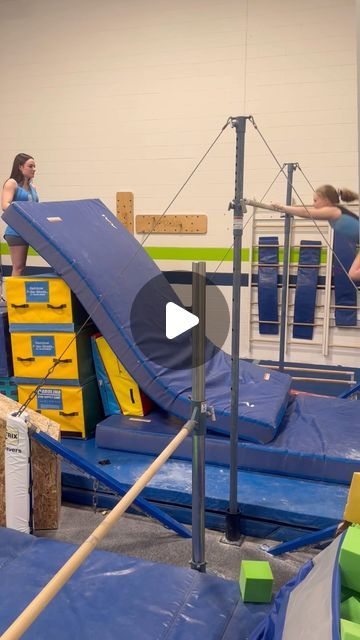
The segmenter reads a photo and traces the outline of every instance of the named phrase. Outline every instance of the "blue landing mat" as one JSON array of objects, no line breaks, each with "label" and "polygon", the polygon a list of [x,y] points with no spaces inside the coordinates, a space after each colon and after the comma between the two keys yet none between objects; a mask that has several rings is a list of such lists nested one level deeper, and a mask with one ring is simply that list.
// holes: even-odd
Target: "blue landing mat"
[{"label": "blue landing mat", "polygon": [[[270,605],[243,604],[240,598],[238,583],[199,573],[193,570],[152,563],[103,551],[94,551],[23,636],[24,640],[63,640],[69,638],[78,640],[123,638],[127,640],[231,640],[245,640],[268,613]],[[8,529],[0,529],[0,633],[4,632],[7,628],[76,549],[73,545],[37,538]]]},{"label": "blue landing mat", "polygon": [[[238,441],[238,468],[310,479],[349,484],[354,472],[360,472],[360,402],[333,398],[326,399],[308,396],[297,396],[292,398],[278,433],[271,443],[263,445]],[[113,415],[100,422],[96,429],[96,442],[99,447],[146,454],[158,455],[179,430],[180,423],[163,412],[157,411],[141,419],[122,415]],[[229,438],[208,434],[206,441],[206,461],[211,464],[228,465],[230,457]],[[188,438],[180,446],[173,457],[188,460],[192,457],[192,442]]]},{"label": "blue landing mat", "polygon": [[[161,407],[184,420],[191,414],[191,332],[187,331],[173,340],[167,340],[165,331],[166,303],[171,302],[183,305],[164,276],[139,243],[98,199],[47,203],[12,203],[2,217],[49,263],[71,288],[93,320],[118,358],[143,390]],[[269,370],[241,360],[239,364],[239,433],[244,439],[259,442],[269,442],[275,435],[287,405],[291,378],[285,374]],[[208,358],[205,369],[207,403],[215,408],[217,419],[215,427],[209,420],[209,428],[229,434],[230,421],[231,356],[218,349],[207,339],[206,350]],[[132,309],[141,291],[141,312],[132,317]],[[178,368],[186,359],[188,365],[186,369]]]},{"label": "blue landing mat", "polygon": [[[323,528],[337,524],[342,518],[347,498],[348,490],[346,486],[251,472],[238,471],[238,498],[246,534],[261,537],[267,537],[277,540],[284,540],[296,537],[296,532]],[[170,459],[150,482],[141,495],[145,498],[158,504],[172,515],[185,523],[189,523],[191,514],[192,488],[191,480],[192,466],[190,462]],[[126,488],[131,487],[153,460],[152,456],[113,451],[96,447],[94,440],[80,441],[63,438],[62,444],[97,467],[102,460],[109,460],[109,464],[103,468]],[[206,526],[214,528],[222,528],[224,516],[228,508],[229,490],[229,468],[206,464]],[[93,496],[93,481],[64,462],[62,475],[63,499],[83,504],[91,504]],[[115,503],[110,493],[99,489],[97,495],[99,507],[107,508]]]}]

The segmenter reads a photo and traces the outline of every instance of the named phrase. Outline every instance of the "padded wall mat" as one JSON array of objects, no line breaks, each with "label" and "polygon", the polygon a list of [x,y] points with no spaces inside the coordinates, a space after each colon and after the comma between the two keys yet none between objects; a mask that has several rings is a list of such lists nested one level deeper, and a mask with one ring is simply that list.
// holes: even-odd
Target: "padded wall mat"
[{"label": "padded wall mat", "polygon": [[321,241],[301,240],[300,245],[298,269],[294,305],[294,315],[293,338],[306,339],[312,340],[313,336],[317,289],[319,273],[321,249]]},{"label": "padded wall mat", "polygon": [[278,312],[278,281],[279,259],[279,241],[278,237],[272,237],[260,236],[259,241],[258,294],[259,334],[267,334],[278,335],[279,331]]},{"label": "padded wall mat", "polygon": [[333,258],[333,277],[335,292],[335,322],[336,326],[357,326],[357,291],[353,284],[349,279],[347,274],[356,256],[356,250],[357,240],[348,237],[339,232],[335,232],[333,246],[334,253],[339,259]]}]

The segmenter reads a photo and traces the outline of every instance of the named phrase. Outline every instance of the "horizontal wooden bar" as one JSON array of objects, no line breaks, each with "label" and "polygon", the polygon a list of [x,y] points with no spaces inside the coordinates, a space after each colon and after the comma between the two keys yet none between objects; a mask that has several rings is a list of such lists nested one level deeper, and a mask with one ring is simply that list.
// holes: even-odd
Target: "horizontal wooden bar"
[{"label": "horizontal wooden bar", "polygon": [[[301,264],[297,262],[296,263],[292,262],[293,263],[289,263],[289,266],[293,268],[296,267],[314,268],[315,267],[319,268],[323,268],[327,266],[326,264],[320,264],[322,263],[314,264]],[[252,266],[265,267],[283,267],[283,263],[262,263],[254,262],[253,261]]]},{"label": "horizontal wooden bar", "polygon": [[332,384],[339,384],[339,383],[348,385],[352,385],[353,383],[354,382],[342,379],[321,378],[297,377],[292,376],[293,379],[299,381],[324,382]]},{"label": "horizontal wooden bar", "polygon": [[[285,365],[282,369],[288,369],[296,371],[323,373],[325,372],[324,369],[313,368],[305,367],[294,367],[290,365]],[[279,365],[271,365],[261,364],[260,362],[259,366],[267,368],[275,369],[279,369]],[[354,375],[354,371],[342,371],[341,373],[345,375]],[[339,371],[335,370],[326,370],[326,373],[336,373],[336,374],[340,373]]]}]

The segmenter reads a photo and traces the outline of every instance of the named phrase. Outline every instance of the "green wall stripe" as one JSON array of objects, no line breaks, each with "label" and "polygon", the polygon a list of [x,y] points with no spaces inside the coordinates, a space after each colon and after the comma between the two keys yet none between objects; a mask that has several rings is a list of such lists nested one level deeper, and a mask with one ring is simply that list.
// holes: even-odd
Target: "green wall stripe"
[{"label": "green wall stripe", "polygon": [[[183,247],[145,247],[144,248],[150,257],[156,260],[199,260],[214,261],[218,262],[222,261],[227,262],[232,262],[233,258],[233,250],[225,248]],[[242,261],[249,261],[249,249],[245,248],[242,251]]]},{"label": "green wall stripe", "polygon": [[[1,255],[10,255],[9,247],[7,243],[5,242],[1,242],[0,245],[1,251]],[[39,254],[31,247],[29,247],[28,255],[34,256],[38,256]]]},{"label": "green wall stripe", "polygon": [[[294,248],[290,250],[290,262],[294,263],[298,263],[299,259],[299,248]],[[325,265],[327,261],[327,249],[322,247],[320,257],[320,262]],[[258,256],[259,254],[257,246],[253,251],[253,262],[258,262]],[[279,250],[279,262],[282,263],[283,261],[284,251],[281,247]]]},{"label": "green wall stripe", "polygon": [[[192,247],[169,247],[145,246],[144,249],[151,258],[155,260],[175,260],[182,261],[203,260],[209,262],[233,262],[233,250],[220,247],[216,248]],[[299,248],[291,249],[290,256],[290,262],[297,263],[299,258]],[[242,248],[242,262],[249,262],[249,248]],[[1,242],[1,255],[9,255],[9,248],[6,242]],[[327,248],[321,249],[321,263],[326,263],[327,259]],[[258,263],[258,249],[254,247],[253,254],[253,261]],[[30,247],[29,252],[29,256],[38,256],[38,253]],[[283,261],[283,249],[279,249],[279,262]]]}]

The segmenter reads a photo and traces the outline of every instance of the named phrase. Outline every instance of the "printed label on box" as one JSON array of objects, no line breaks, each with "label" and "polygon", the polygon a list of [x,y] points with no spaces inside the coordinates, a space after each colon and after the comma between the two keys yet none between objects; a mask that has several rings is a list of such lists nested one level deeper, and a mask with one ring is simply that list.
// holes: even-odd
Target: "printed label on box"
[{"label": "printed label on box", "polygon": [[45,282],[25,282],[26,302],[49,302],[49,284],[46,280]]},{"label": "printed label on box", "polygon": [[63,410],[62,393],[61,389],[44,388],[40,388],[37,392],[37,409],[40,410],[48,409],[57,410]]},{"label": "printed label on box", "polygon": [[31,336],[31,340],[32,354],[34,356],[46,356],[51,357],[49,356],[55,357],[55,340],[54,336]]}]

